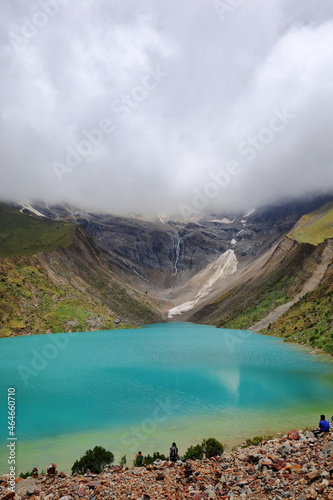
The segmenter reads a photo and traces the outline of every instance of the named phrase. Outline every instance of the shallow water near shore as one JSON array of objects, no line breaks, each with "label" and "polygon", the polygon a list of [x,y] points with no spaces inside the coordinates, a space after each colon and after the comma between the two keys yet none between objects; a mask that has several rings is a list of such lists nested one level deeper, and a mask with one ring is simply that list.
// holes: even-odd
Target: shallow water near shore
[{"label": "shallow water near shore", "polygon": [[[272,434],[290,429],[317,425],[319,413],[333,413],[330,403],[333,395],[333,365],[330,357],[310,355],[308,349],[284,343],[280,339],[262,336],[251,332],[219,329],[212,327],[187,323],[169,323],[148,326],[141,329],[49,335],[1,339],[1,414],[5,416],[8,386],[16,389],[17,422],[16,473],[25,472],[35,466],[46,469],[50,462],[56,462],[59,470],[69,471],[74,462],[88,449],[100,444],[114,453],[116,464],[124,454],[130,467],[136,451],[140,450],[145,454],[157,451],[167,453],[172,441],[176,441],[182,454],[192,444],[196,444],[206,437],[215,437],[230,447],[254,435]],[[6,447],[8,434],[7,420],[0,422],[2,451],[0,465],[0,474],[8,473]]]}]

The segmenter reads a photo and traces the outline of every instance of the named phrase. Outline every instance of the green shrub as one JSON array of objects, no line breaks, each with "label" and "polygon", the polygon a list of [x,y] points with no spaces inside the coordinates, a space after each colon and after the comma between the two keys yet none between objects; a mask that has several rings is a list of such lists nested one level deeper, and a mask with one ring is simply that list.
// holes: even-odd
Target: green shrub
[{"label": "green shrub", "polygon": [[25,473],[20,473],[19,477],[23,479],[25,479],[31,476],[31,472],[27,472]]},{"label": "green shrub", "polygon": [[203,440],[202,445],[205,455],[206,458],[209,458],[221,455],[223,452],[224,448],[222,444],[214,438],[209,438],[205,440]]},{"label": "green shrub", "polygon": [[84,456],[75,462],[72,467],[72,473],[84,474],[88,468],[92,473],[99,474],[105,466],[110,465],[114,460],[114,456],[112,452],[105,450],[102,446],[97,446],[92,450],[87,450]]},{"label": "green shrub", "polygon": [[203,440],[201,444],[197,444],[196,446],[190,446],[185,453],[182,460],[202,460],[205,455],[205,458],[209,458],[220,455],[222,454],[224,449],[223,445],[219,441],[214,438],[208,438]]},{"label": "green shrub", "polygon": [[143,463],[146,465],[151,465],[157,459],[164,460],[164,461],[168,460],[166,456],[163,454],[158,453],[160,452],[154,452],[152,457],[149,453],[146,457],[145,456]]},{"label": "green shrub", "polygon": [[273,436],[255,436],[254,438],[246,440],[245,445],[242,446],[242,448],[245,448],[251,446],[257,446],[263,441],[267,441],[273,438]]},{"label": "green shrub", "polygon": [[183,459],[186,460],[202,460],[204,451],[202,445],[198,444],[195,446],[190,446],[185,453]]}]

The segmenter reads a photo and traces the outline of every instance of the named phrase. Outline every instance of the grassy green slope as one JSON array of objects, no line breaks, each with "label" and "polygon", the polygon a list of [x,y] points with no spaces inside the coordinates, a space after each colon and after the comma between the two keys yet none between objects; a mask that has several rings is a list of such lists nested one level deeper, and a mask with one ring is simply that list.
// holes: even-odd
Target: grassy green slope
[{"label": "grassy green slope", "polygon": [[307,294],[286,313],[267,329],[262,331],[262,333],[283,337],[287,341],[292,342],[303,343],[320,349],[333,355],[333,262],[328,270],[321,284],[312,292]]},{"label": "grassy green slope", "polygon": [[242,303],[233,314],[229,316],[226,320],[221,321],[216,325],[224,328],[239,329],[248,329],[250,326],[264,318],[268,312],[289,301],[290,299],[290,290],[296,278],[295,276],[284,276],[282,275],[277,279],[272,278],[263,283],[260,292],[257,293],[255,300]]},{"label": "grassy green slope", "polygon": [[[278,257],[274,254],[260,272],[253,278],[239,284],[216,300],[193,315],[192,321],[208,323],[227,328],[246,329],[267,316],[272,311],[279,306],[289,301],[300,292],[303,286],[315,271],[320,261],[327,240],[333,237],[333,201],[319,209],[302,217],[299,222],[287,236],[289,241],[293,241],[293,245],[282,245]],[[304,298],[298,303],[266,332],[287,337],[321,347],[326,343],[331,343],[322,336],[325,331],[329,337],[332,328],[331,319],[331,297],[330,292],[324,293],[318,289]],[[333,273],[329,277],[333,282]]]},{"label": "grassy green slope", "polygon": [[45,219],[34,217],[24,214],[13,208],[0,203],[0,256],[10,257],[11,256],[19,256],[32,255],[46,251],[51,251],[55,249],[68,247],[72,243],[75,232],[75,226],[74,224],[57,221],[52,221]]},{"label": "grassy green slope", "polygon": [[[17,335],[113,329],[161,321],[161,316],[144,294],[136,292],[114,274],[106,257],[96,246],[94,242],[80,226],[30,217],[3,205],[0,205],[1,232],[7,236],[0,241],[0,336],[4,337]],[[114,321],[121,318],[121,324]]]},{"label": "grassy green slope", "polygon": [[[333,355],[333,261],[327,270],[320,285],[313,291],[305,295],[282,316],[261,333],[284,337],[285,341],[303,343],[320,349]],[[295,227],[287,236],[290,238],[302,243],[306,242],[316,246],[333,237],[333,202],[327,204],[315,211],[302,217],[298,224]]]},{"label": "grassy green slope", "polygon": [[115,327],[114,318],[110,309],[99,300],[86,295],[69,283],[57,282],[51,278],[37,258],[31,257],[17,257],[9,259],[0,259],[0,301],[1,312],[0,317],[0,336],[4,337],[13,335],[51,333],[71,331],[85,331],[93,329],[111,329]]},{"label": "grassy green slope", "polygon": [[303,216],[294,228],[287,236],[288,237],[302,243],[309,243],[314,245],[318,245],[327,239],[333,238],[333,202],[330,202],[319,209],[313,212]]},{"label": "grassy green slope", "polygon": [[230,290],[212,303],[199,311],[190,319],[193,321],[202,322],[225,328],[245,329],[264,318],[268,313],[284,303],[288,302],[301,289],[303,282],[316,264],[316,256],[312,257],[316,249],[310,245],[299,245],[291,242],[286,250],[275,253],[259,273],[255,272],[253,277]]}]

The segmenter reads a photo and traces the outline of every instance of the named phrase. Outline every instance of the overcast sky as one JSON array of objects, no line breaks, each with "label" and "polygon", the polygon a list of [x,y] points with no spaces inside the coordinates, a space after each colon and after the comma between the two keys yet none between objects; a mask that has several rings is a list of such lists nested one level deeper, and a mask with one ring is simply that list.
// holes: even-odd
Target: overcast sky
[{"label": "overcast sky", "polygon": [[0,199],[13,201],[38,199],[116,213],[181,213],[186,216],[189,212],[244,210],[282,199],[332,189],[333,157],[333,4],[330,0],[116,0],[1,0],[1,90],[0,146],[1,156]]}]

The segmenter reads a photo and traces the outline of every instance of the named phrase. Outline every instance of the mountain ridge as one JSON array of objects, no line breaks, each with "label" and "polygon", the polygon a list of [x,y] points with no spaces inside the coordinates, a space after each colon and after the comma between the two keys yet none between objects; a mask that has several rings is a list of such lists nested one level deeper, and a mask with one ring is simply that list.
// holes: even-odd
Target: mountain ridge
[{"label": "mountain ridge", "polygon": [[[188,320],[212,324],[219,327],[248,329],[285,338],[290,341],[303,342],[333,354],[333,310],[332,306],[333,286],[333,241],[331,233],[333,219],[332,202],[302,217],[290,233],[283,238],[269,251],[246,268],[242,276],[225,288],[224,293],[193,314]],[[315,313],[316,307],[325,316],[325,322]],[[300,315],[308,320],[298,322],[297,319]]]},{"label": "mountain ridge", "polygon": [[[0,256],[0,336],[6,336],[39,333],[53,333],[71,331],[98,330],[138,326],[150,322],[161,322],[163,318],[154,304],[150,302],[147,296],[135,290],[122,280],[112,271],[108,260],[89,235],[79,225],[70,224],[72,241],[48,250],[27,255]],[[30,238],[26,235],[26,247],[34,248],[33,233]],[[32,221],[28,215],[24,215],[28,228]],[[54,221],[42,221],[47,225],[54,225]],[[8,213],[7,209],[1,212],[2,218]],[[11,234],[15,241],[15,231],[12,227]]]},{"label": "mountain ridge", "polygon": [[[27,276],[36,281],[38,274],[31,274],[29,267],[35,267],[45,274],[43,287],[53,289],[53,298],[49,296],[48,322],[41,323],[35,318],[39,327],[32,330],[36,333],[74,329],[107,329],[130,323],[134,325],[170,320],[206,323],[220,327],[253,329],[270,333],[276,321],[308,293],[320,285],[330,264],[331,254],[325,238],[322,243],[298,242],[299,234],[312,238],[331,228],[333,202],[317,207],[323,199],[251,212],[241,216],[212,215],[185,222],[170,220],[149,221],[102,214],[93,214],[65,207],[46,207],[27,203],[16,207],[16,211],[26,212],[9,216],[9,223],[3,215],[0,235],[12,231],[12,250],[8,249],[9,237],[0,239],[0,253],[5,248],[5,256],[0,257],[0,269],[4,277],[0,283],[0,305],[4,302],[8,310],[8,294],[17,306],[10,319],[0,318],[0,327],[6,335],[26,333],[21,309],[33,310],[33,299],[25,296],[34,295],[33,286],[27,287]],[[41,240],[39,248],[30,227],[36,225],[49,229],[46,248]],[[16,244],[33,254],[29,257],[11,255]],[[19,221],[17,229],[20,234],[20,239],[10,225],[15,218]],[[300,213],[305,205],[315,209],[308,214]],[[55,320],[58,305],[59,316],[65,318],[61,324]],[[327,266],[319,272],[327,253]],[[65,230],[65,238],[57,238],[60,231]],[[58,300],[64,288],[66,300]],[[22,230],[23,216],[27,226]],[[30,264],[19,259],[31,259]],[[309,287],[311,275],[313,287]],[[66,308],[59,305],[66,302]],[[293,239],[294,231],[299,231]]]},{"label": "mountain ridge", "polygon": [[310,243],[314,245],[317,245],[325,241],[326,239],[333,238],[333,201],[312,212],[301,217],[301,218],[287,237],[294,239],[299,242],[303,242]]}]

